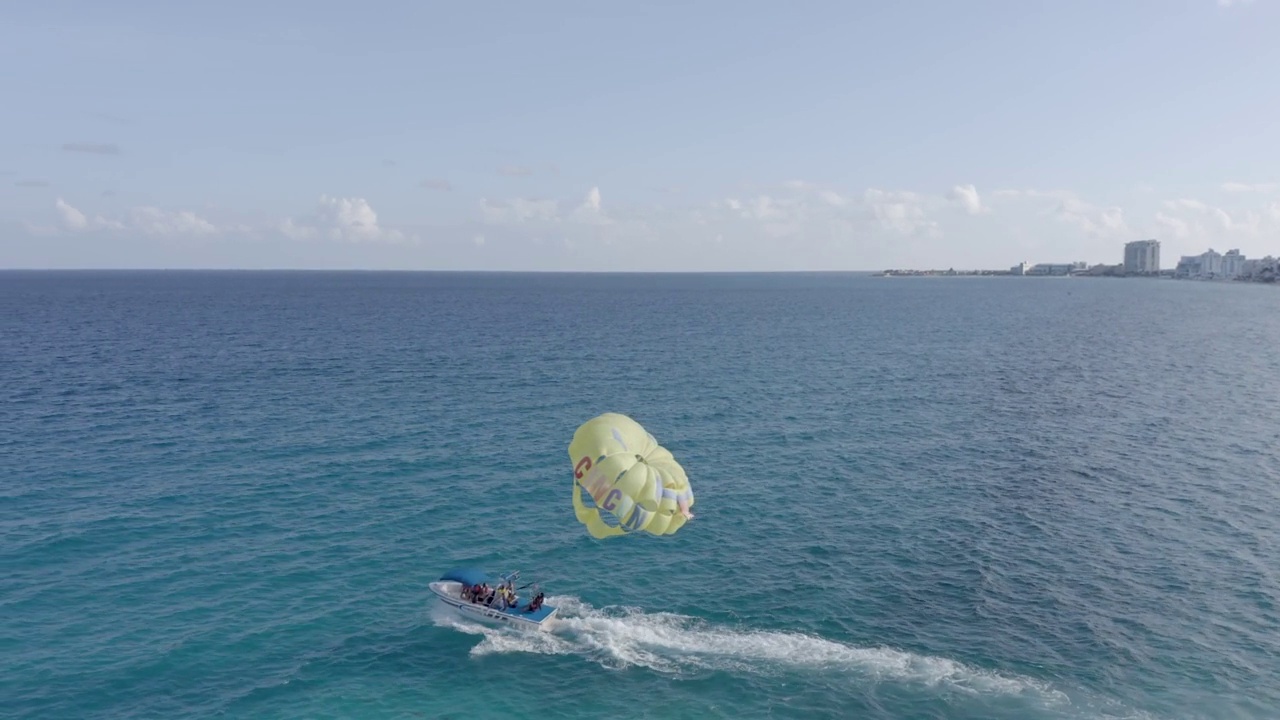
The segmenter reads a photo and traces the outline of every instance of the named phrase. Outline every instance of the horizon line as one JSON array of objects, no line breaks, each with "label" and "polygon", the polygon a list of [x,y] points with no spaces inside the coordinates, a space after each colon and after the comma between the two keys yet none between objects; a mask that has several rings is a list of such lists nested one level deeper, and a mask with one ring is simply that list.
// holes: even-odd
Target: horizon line
[{"label": "horizon line", "polygon": [[763,275],[805,274],[872,274],[889,272],[954,273],[1007,272],[1003,270],[976,268],[945,268],[915,269],[906,267],[873,269],[827,269],[737,270],[733,269],[695,270],[599,270],[497,269],[409,269],[387,268],[315,268],[293,267],[255,268],[220,267],[180,267],[0,267],[0,273],[46,273],[61,272],[78,273],[101,272],[139,273],[154,272],[287,273],[399,273],[472,274],[624,274],[638,275],[653,274],[744,274]]},{"label": "horizon line", "polygon": [[13,267],[0,269],[0,273],[26,272],[30,273],[45,272],[214,272],[260,273],[266,272],[359,273],[517,274],[861,274],[882,273],[884,269],[868,270],[644,270],[611,270],[481,269],[406,269],[384,268],[305,268],[289,267],[267,268],[240,268],[234,267],[216,268],[182,267],[160,268],[138,267],[80,267],[70,268],[48,267]]}]

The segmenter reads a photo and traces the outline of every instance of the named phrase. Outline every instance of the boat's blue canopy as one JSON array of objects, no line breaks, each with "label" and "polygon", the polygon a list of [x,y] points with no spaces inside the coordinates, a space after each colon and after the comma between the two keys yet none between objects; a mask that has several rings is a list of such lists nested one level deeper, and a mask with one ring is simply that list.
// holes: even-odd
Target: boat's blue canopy
[{"label": "boat's blue canopy", "polygon": [[440,580],[445,581],[454,581],[463,583],[471,586],[483,584],[494,584],[493,580],[484,571],[474,568],[455,568],[450,570],[441,576]]}]

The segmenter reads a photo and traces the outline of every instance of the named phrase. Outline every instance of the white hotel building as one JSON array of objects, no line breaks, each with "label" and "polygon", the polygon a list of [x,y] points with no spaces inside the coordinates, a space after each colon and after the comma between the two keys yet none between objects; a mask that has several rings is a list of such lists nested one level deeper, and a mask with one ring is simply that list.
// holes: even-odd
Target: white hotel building
[{"label": "white hotel building", "polygon": [[1128,242],[1124,249],[1124,258],[1123,269],[1126,274],[1155,275],[1160,274],[1160,241],[1152,239]]}]

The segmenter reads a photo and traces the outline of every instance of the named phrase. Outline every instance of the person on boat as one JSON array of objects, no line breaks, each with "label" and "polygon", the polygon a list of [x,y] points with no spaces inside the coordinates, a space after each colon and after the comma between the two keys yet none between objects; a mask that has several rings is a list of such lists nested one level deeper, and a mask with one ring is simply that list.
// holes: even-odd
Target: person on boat
[{"label": "person on boat", "polygon": [[469,601],[472,597],[473,590],[472,586],[466,583],[462,583],[461,588],[461,599]]},{"label": "person on boat", "polygon": [[543,603],[544,596],[542,592],[539,592],[526,607],[526,612],[535,612],[540,609]]}]

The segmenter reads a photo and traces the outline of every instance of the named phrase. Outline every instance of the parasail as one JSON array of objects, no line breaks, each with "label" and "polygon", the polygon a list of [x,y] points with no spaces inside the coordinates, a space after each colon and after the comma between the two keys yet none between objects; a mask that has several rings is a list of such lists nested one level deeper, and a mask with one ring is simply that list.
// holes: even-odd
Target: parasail
[{"label": "parasail", "polygon": [[672,535],[693,516],[689,509],[695,501],[686,473],[668,450],[659,445],[652,435],[630,417],[616,413],[605,413],[586,422],[577,429],[568,448],[574,471],[573,504],[577,518],[594,538],[604,538],[642,531],[655,535]]}]

